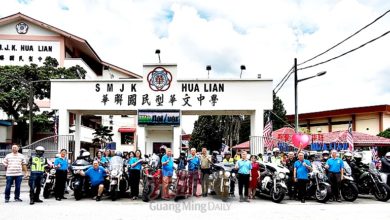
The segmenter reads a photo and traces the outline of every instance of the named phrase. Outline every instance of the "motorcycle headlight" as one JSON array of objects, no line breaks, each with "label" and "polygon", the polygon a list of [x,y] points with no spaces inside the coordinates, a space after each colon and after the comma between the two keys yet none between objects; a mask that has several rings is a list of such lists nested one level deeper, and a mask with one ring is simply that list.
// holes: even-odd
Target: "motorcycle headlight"
[{"label": "motorcycle headlight", "polygon": [[285,173],[279,173],[278,176],[280,179],[285,179],[286,175]]},{"label": "motorcycle headlight", "polygon": [[222,176],[223,175],[223,171],[219,171],[219,175]]},{"label": "motorcycle headlight", "polygon": [[117,176],[118,175],[118,171],[116,170],[112,170],[111,175],[113,176]]},{"label": "motorcycle headlight", "polygon": [[320,173],[318,173],[318,178],[320,179],[324,179],[324,174]]},{"label": "motorcycle headlight", "polygon": [[225,177],[228,178],[230,177],[231,173],[226,171],[225,173]]},{"label": "motorcycle headlight", "polygon": [[50,172],[51,175],[53,175],[57,172],[56,171],[55,169],[51,169]]},{"label": "motorcycle headlight", "polygon": [[234,173],[231,174],[233,178],[234,177],[237,175]]}]

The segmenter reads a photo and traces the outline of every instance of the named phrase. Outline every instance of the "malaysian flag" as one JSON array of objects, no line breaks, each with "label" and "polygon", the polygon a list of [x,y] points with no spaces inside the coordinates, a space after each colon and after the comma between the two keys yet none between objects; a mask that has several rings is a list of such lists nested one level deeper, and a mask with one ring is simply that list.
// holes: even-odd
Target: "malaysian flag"
[{"label": "malaysian flag", "polygon": [[268,116],[268,120],[264,128],[263,133],[265,148],[266,146],[267,150],[271,150],[273,148],[272,133],[273,128],[272,125],[272,120],[271,122],[270,116]]},{"label": "malaysian flag", "polygon": [[350,152],[353,152],[354,150],[354,146],[352,132],[352,125],[350,121],[348,128],[347,137],[346,135],[346,140],[349,146],[348,148]]}]

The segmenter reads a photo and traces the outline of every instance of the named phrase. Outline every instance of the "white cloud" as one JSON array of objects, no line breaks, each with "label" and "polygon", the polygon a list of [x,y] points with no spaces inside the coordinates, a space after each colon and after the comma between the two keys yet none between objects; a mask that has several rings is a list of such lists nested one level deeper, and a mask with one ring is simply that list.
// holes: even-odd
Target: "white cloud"
[{"label": "white cloud", "polygon": [[[4,0],[0,9],[1,18],[20,11],[27,15],[86,39],[103,60],[142,74],[142,64],[158,61],[154,50],[160,48],[162,61],[178,63],[180,76],[186,78],[207,78],[206,65],[213,65],[212,77],[239,77],[240,65],[245,64],[247,68],[242,77],[256,77],[260,72],[264,78],[273,78],[275,86],[293,64],[293,58],[297,57],[299,62],[309,58],[328,48],[365,25],[390,8],[390,1],[382,0],[321,0],[317,1],[303,0],[289,1],[279,0],[267,1],[245,0],[241,1],[231,0],[173,0],[165,1],[139,0],[129,1],[125,0],[111,1],[96,0],[72,1],[59,0],[47,1],[32,0],[30,1]],[[388,87],[389,72],[388,53],[390,46],[390,36],[386,36],[362,49],[324,65],[299,72],[299,78],[309,76],[323,70],[329,72],[324,76],[299,84],[299,112],[304,112],[378,104],[389,104],[390,91]],[[313,64],[337,55],[361,44],[389,30],[390,13],[365,31],[320,58],[307,64]],[[293,113],[294,102],[292,77],[279,94],[289,113]]]}]

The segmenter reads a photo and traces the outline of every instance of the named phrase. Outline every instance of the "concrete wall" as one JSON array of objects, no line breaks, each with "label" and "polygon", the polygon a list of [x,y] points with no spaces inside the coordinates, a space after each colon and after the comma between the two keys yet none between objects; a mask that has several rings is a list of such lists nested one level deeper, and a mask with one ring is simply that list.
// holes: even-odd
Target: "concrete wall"
[{"label": "concrete wall", "polygon": [[366,114],[362,115],[357,115],[356,118],[356,131],[373,135],[377,135],[379,132],[379,114]]},{"label": "concrete wall", "polygon": [[[146,148],[146,153],[149,154],[153,153],[153,142],[166,142],[171,143],[172,146],[173,144],[173,131],[171,130],[154,130],[146,129],[146,143],[145,150]],[[170,129],[170,127],[165,128],[168,129]],[[145,152],[141,152],[144,154],[145,154]]]}]

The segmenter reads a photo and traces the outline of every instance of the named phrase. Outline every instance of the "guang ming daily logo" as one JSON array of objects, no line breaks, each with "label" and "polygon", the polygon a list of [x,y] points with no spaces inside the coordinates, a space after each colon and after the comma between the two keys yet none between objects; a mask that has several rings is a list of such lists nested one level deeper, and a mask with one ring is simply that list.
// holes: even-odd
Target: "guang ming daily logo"
[{"label": "guang ming daily logo", "polygon": [[168,90],[171,84],[172,80],[172,74],[168,71],[162,67],[157,67],[151,71],[148,75],[147,78],[149,85],[150,88],[154,91],[164,91]]}]

